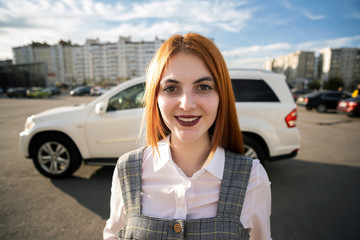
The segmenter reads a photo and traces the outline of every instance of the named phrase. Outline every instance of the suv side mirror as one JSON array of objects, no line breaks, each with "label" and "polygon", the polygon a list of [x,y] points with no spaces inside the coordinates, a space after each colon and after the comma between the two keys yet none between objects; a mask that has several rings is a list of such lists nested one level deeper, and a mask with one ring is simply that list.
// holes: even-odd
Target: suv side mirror
[{"label": "suv side mirror", "polygon": [[106,113],[106,107],[104,102],[100,102],[96,104],[95,109],[95,113],[99,115],[102,115]]}]

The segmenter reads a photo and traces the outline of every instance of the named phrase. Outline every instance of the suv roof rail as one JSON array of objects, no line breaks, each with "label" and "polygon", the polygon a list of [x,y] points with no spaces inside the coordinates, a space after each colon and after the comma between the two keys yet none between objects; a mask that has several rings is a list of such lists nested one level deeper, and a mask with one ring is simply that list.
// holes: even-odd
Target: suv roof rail
[{"label": "suv roof rail", "polygon": [[251,71],[255,72],[255,71],[259,72],[268,73],[274,73],[274,72],[267,70],[263,69],[249,68],[229,68],[229,71]]}]

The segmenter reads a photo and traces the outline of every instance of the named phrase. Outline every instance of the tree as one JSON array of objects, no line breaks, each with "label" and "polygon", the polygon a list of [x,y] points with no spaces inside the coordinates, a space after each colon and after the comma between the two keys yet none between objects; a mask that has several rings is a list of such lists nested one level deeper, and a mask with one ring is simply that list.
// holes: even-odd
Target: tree
[{"label": "tree", "polygon": [[308,82],[308,87],[309,89],[313,89],[316,90],[314,89],[319,90],[320,88],[320,81],[318,80],[315,80],[311,81],[309,84]]},{"label": "tree", "polygon": [[340,86],[341,87],[344,88],[344,83],[342,79],[338,77],[334,77],[334,78],[329,79],[329,81],[325,82],[324,85],[324,89],[334,90],[338,90]]}]

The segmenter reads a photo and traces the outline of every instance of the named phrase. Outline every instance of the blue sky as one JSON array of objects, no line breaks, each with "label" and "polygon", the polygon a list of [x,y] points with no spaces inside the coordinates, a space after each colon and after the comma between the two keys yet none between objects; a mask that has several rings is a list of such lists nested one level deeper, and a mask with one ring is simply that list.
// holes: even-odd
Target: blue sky
[{"label": "blue sky", "polygon": [[265,60],[288,54],[298,50],[318,52],[321,48],[355,47],[360,48],[360,0],[271,0],[251,0],[247,1],[235,0],[216,1],[176,0],[125,1],[121,0],[0,0],[0,59],[12,58],[12,47],[26,45],[33,41],[46,42],[50,44],[55,44],[61,39],[70,40],[74,43],[84,44],[86,38],[99,38],[101,42],[116,42],[119,36],[131,36],[134,41],[141,40],[153,40],[156,36],[165,39],[176,33],[197,32],[213,39],[224,55],[229,67],[250,68],[261,68]]}]

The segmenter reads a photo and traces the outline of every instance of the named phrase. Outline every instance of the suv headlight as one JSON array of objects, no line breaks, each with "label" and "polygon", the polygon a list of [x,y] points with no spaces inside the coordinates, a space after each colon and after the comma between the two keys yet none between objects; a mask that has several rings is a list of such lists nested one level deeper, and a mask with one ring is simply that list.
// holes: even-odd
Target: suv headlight
[{"label": "suv headlight", "polygon": [[25,130],[30,130],[35,124],[33,117],[28,117],[25,123]]}]

